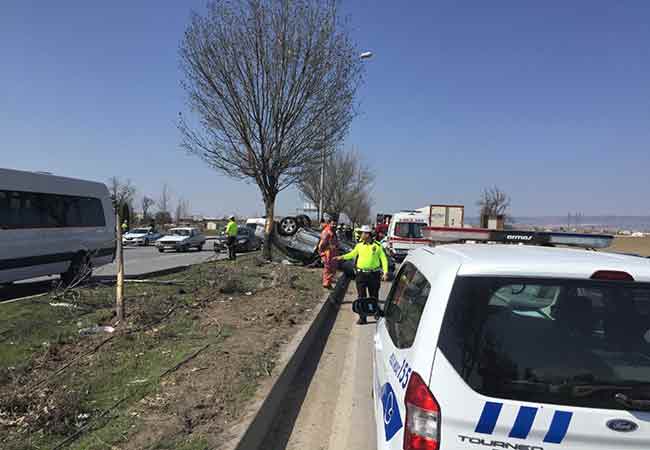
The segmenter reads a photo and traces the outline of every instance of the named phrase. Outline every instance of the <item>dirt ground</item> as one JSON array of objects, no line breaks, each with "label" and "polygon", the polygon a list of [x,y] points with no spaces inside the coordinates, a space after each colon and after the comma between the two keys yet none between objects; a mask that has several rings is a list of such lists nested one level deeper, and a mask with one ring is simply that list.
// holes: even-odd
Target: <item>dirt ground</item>
[{"label": "dirt ground", "polygon": [[644,256],[650,256],[650,236],[642,237],[625,237],[617,236],[614,240],[613,245],[607,250],[612,251],[638,254]]},{"label": "dirt ground", "polygon": [[127,284],[128,320],[113,332],[80,337],[79,330],[94,325],[107,325],[114,320],[111,312],[113,288],[109,286],[87,286],[57,298],[50,296],[0,306],[0,437],[3,449],[176,449],[191,450],[220,448],[222,432],[239,418],[261,379],[269,376],[275,364],[279,348],[288,341],[322,297],[318,271],[274,263],[265,265],[254,256],[239,259],[235,265],[223,262],[201,264],[185,272],[158,279],[180,281],[175,285]]}]

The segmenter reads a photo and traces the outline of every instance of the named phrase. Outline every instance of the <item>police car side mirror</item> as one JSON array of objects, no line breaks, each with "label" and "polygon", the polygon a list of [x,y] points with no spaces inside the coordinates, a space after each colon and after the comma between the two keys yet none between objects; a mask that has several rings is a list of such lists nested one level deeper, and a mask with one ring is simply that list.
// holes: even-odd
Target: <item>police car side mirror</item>
[{"label": "police car side mirror", "polygon": [[355,313],[359,315],[370,316],[383,316],[383,311],[380,309],[378,300],[374,298],[359,298],[353,302],[352,308]]}]

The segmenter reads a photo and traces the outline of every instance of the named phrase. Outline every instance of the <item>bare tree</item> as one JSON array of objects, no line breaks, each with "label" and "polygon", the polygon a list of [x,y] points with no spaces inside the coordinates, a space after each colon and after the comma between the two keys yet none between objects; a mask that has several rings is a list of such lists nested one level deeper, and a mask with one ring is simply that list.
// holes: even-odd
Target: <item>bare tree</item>
[{"label": "bare tree", "polygon": [[169,224],[173,221],[173,219],[170,213],[165,211],[158,211],[154,216],[154,220],[156,224],[163,226]]},{"label": "bare tree", "polygon": [[367,191],[361,191],[351,200],[344,211],[351,221],[354,226],[366,224],[370,224],[370,216],[372,204],[372,201]]},{"label": "bare tree", "polygon": [[[331,202],[331,183],[328,177],[333,172],[332,167],[332,156],[324,160],[326,161],[310,165],[303,173],[298,183],[298,188],[302,195],[315,206],[319,208],[321,204],[321,195],[322,199],[323,210],[329,211]],[[321,193],[321,170],[324,171],[323,175],[326,181],[323,185],[323,189]],[[318,211],[319,216],[323,216],[323,211]]]},{"label": "bare tree", "polygon": [[179,122],[183,148],[201,158],[214,169],[231,177],[254,182],[260,189],[265,207],[266,221],[264,253],[267,259],[271,258],[271,236],[277,195],[300,178],[304,170],[328,154],[346,135],[354,115],[354,98],[361,79],[362,67],[348,30],[338,16],[335,0],[247,0],[240,2],[211,2],[205,16],[193,15],[180,49],[181,67],[186,78],[183,83],[191,110],[199,117],[198,124],[190,125],[181,114]]},{"label": "bare tree", "polygon": [[[323,192],[323,205],[325,211],[338,215],[347,209],[366,193],[365,197],[369,197],[369,192],[374,182],[374,176],[370,168],[365,165],[357,151],[341,151],[327,159],[325,163],[325,182]],[[299,189],[306,198],[317,206],[320,202],[320,185],[321,169],[319,164],[306,171],[298,184]]]},{"label": "bare tree", "polygon": [[171,203],[171,192],[168,184],[164,183],[158,200],[157,205],[159,212],[170,213]]},{"label": "bare tree", "polygon": [[179,198],[177,206],[175,212],[175,221],[177,224],[181,222],[183,218],[187,218],[190,213],[190,206],[189,201],[182,198]]},{"label": "bare tree", "polygon": [[151,220],[150,212],[151,208],[155,205],[155,201],[151,198],[145,195],[144,195],[141,200],[141,206],[143,217],[143,222],[147,222]]},{"label": "bare tree", "polygon": [[500,216],[507,217],[509,206],[510,208],[510,198],[506,193],[496,186],[489,188],[485,188],[482,193],[480,198],[477,203],[480,209],[481,218]]},{"label": "bare tree", "polygon": [[122,223],[124,219],[123,214],[125,205],[132,205],[136,190],[130,180],[122,181],[117,177],[113,177],[109,179],[109,190],[113,200],[116,217],[116,260],[117,266],[116,289],[116,316],[118,321],[123,321],[125,316],[124,293],[124,263],[122,241]]}]

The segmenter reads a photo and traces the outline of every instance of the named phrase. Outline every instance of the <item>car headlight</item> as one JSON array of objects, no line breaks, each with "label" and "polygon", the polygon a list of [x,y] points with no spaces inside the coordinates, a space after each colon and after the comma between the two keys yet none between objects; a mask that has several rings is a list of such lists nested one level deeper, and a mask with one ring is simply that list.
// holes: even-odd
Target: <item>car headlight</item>
[{"label": "car headlight", "polygon": [[241,239],[237,241],[239,242],[237,243],[242,244],[244,244],[248,241],[245,239]]}]

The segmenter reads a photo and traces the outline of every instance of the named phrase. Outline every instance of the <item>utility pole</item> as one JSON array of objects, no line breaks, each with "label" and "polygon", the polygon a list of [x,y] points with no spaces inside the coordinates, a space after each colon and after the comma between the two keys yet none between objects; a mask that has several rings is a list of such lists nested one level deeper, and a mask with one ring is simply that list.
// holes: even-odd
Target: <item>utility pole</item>
[{"label": "utility pole", "polygon": [[323,215],[323,207],[324,187],[325,165],[325,151],[324,146],[321,151],[321,162],[320,185],[320,190],[318,210],[318,218],[319,224],[322,219]]},{"label": "utility pole", "polygon": [[117,273],[116,282],[116,317],[118,322],[123,321],[125,316],[124,309],[124,261],[123,256],[122,233],[122,224],[120,216],[120,208],[119,206],[115,208],[116,212],[116,235],[117,239],[116,246]]}]

